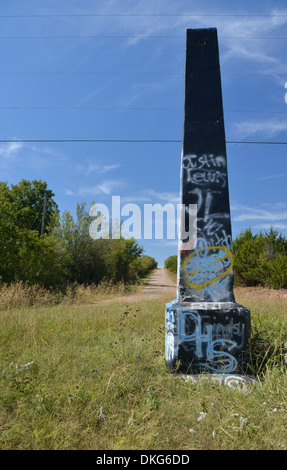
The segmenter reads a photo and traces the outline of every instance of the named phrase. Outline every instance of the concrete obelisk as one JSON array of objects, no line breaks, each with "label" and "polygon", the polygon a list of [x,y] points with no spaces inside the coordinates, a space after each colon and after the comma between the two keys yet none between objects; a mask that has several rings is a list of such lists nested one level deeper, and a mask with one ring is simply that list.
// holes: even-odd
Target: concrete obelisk
[{"label": "concrete obelisk", "polygon": [[240,372],[244,367],[245,360],[244,353],[250,333],[250,310],[235,302],[233,290],[233,269],[232,242],[225,135],[217,31],[214,27],[207,29],[188,29],[186,37],[185,94],[183,144],[181,162],[181,189],[180,200],[182,209],[180,223],[178,256],[177,299],[166,305],[166,362],[169,367],[188,373],[205,371],[220,374],[234,374]]}]

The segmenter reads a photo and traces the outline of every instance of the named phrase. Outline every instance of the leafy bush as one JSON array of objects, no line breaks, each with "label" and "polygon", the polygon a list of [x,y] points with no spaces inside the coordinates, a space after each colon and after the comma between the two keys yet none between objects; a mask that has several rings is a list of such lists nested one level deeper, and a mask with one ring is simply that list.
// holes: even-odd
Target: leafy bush
[{"label": "leafy bush", "polygon": [[170,272],[175,273],[177,272],[177,255],[173,255],[169,257],[165,260],[165,268],[169,270]]},{"label": "leafy bush", "polygon": [[261,232],[253,235],[250,228],[245,230],[234,240],[233,245],[235,283],[248,286],[257,286],[259,285],[277,289],[282,288],[287,288],[287,239],[271,227],[268,232]]},{"label": "leafy bush", "polygon": [[136,273],[140,278],[145,277],[148,273],[157,268],[157,263],[155,259],[149,256],[142,256],[144,257],[139,257],[134,261],[133,266]]},{"label": "leafy bush", "polygon": [[[0,203],[1,207],[0,230],[0,278],[3,283],[12,283],[16,281],[22,281],[27,284],[51,288],[64,288],[69,284],[100,284],[104,279],[114,284],[121,282],[133,283],[140,277],[146,276],[157,264],[153,258],[142,255],[144,250],[135,239],[125,239],[121,236],[117,239],[92,239],[89,233],[89,229],[92,219],[86,210],[86,203],[77,203],[76,220],[67,210],[60,216],[57,205],[53,199],[54,194],[47,187],[47,183],[35,180],[31,182],[23,180],[18,184],[9,188],[5,182],[0,183]],[[41,233],[43,207],[45,195],[46,204],[45,230]]]},{"label": "leafy bush", "polygon": [[[276,289],[287,288],[287,238],[271,227],[268,232],[260,232],[254,235],[250,228],[246,229],[237,237],[233,240],[233,249],[234,267],[235,285],[248,286],[262,286]],[[177,255],[168,257],[165,261],[165,267],[173,273],[177,273]]]}]

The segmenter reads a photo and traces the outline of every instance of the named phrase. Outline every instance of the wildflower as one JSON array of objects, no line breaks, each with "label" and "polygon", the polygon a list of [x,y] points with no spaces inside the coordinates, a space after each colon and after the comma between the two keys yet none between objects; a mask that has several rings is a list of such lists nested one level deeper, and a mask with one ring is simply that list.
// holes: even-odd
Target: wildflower
[{"label": "wildflower", "polygon": [[19,372],[23,370],[23,368],[24,368],[28,367],[34,363],[34,361],[29,362],[27,364],[21,365],[20,365],[19,369],[17,365],[16,366],[16,372]]},{"label": "wildflower", "polygon": [[240,429],[244,429],[243,428],[246,424],[247,423],[247,419],[242,417],[240,417]]},{"label": "wildflower", "polygon": [[200,412],[200,415],[198,419],[198,422],[202,422],[205,418],[207,414],[206,412]]},{"label": "wildflower", "polygon": [[101,407],[100,406],[99,414],[98,416],[99,420],[105,420],[106,418],[106,417],[103,412],[103,408]]}]

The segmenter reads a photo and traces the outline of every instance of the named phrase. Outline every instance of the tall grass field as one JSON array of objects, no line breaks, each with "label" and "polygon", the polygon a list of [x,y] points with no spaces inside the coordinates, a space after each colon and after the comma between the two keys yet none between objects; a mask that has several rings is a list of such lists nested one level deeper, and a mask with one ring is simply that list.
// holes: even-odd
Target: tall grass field
[{"label": "tall grass field", "polygon": [[[28,300],[32,297],[21,286],[12,295],[8,287],[0,293],[1,310],[0,315],[1,352],[0,375],[0,449],[5,450],[239,450],[287,450],[287,322],[287,297],[284,291],[241,288],[235,289],[236,301],[251,309],[252,333],[250,345],[250,373],[257,379],[253,385],[234,389],[209,380],[195,384],[186,377],[170,373],[165,364],[164,353],[164,304],[172,300],[171,296],[145,301],[127,303],[120,300],[115,292],[114,301],[109,303],[95,300],[92,296],[78,295],[71,300],[46,298],[41,292],[33,292],[34,303]],[[101,298],[109,295],[106,291]]]}]

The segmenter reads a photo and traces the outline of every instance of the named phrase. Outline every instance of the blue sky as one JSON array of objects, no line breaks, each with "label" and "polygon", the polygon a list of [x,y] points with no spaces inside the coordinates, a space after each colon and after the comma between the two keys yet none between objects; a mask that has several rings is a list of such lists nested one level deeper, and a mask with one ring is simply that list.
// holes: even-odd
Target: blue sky
[{"label": "blue sky", "polygon": [[[287,6],[285,0],[239,1],[133,0],[40,0],[2,0],[0,6],[0,24],[1,140],[117,139],[122,140],[181,140],[183,120],[185,32],[187,28],[214,27],[218,29],[226,137],[227,141],[287,142],[287,104],[285,100],[287,76],[286,52],[287,40]],[[77,202],[85,201],[89,208],[92,202],[103,203],[110,207],[112,195],[120,196],[122,204],[135,203],[142,208],[144,203],[179,204],[181,142],[172,143],[18,142],[0,142],[0,180],[15,184],[23,178],[44,180],[55,193],[55,199],[61,211],[68,210],[74,215]],[[233,238],[249,225],[255,232],[273,225],[287,236],[287,207],[286,194],[287,170],[286,145],[228,143],[227,150]],[[140,240],[146,253],[156,258],[160,266],[169,255],[177,253],[177,240]]]}]

